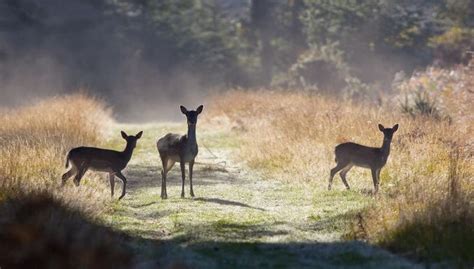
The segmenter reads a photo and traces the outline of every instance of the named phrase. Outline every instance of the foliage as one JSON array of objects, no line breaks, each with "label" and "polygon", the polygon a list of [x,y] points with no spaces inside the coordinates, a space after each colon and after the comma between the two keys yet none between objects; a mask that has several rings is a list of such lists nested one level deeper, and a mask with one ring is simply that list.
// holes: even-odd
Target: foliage
[{"label": "foliage", "polygon": [[474,112],[472,104],[472,88],[474,85],[474,71],[471,66],[459,66],[451,69],[443,69],[435,67],[430,67],[422,72],[417,72],[409,79],[404,81],[393,89],[400,94],[397,95],[403,112],[407,113],[413,116],[431,116],[437,119],[446,119],[460,122],[461,121],[472,120],[472,116]]},{"label": "foliage", "polygon": [[[148,1],[144,8],[147,13],[147,17],[155,35],[161,38],[167,39],[167,43],[175,45],[176,62],[188,63],[191,65],[185,68],[192,72],[202,72],[202,76],[211,81],[216,82],[230,81],[232,79],[230,75],[236,71],[236,47],[238,44],[236,38],[234,26],[223,15],[212,2],[200,1],[189,1],[181,0],[179,1]],[[223,70],[225,73],[213,72],[216,70]]]},{"label": "foliage", "polygon": [[437,63],[445,66],[449,66],[453,65],[457,63],[466,63],[470,60],[472,55],[471,56],[468,52],[474,48],[474,28],[463,28],[456,26],[450,28],[443,33],[439,35],[431,37],[429,45],[433,48],[436,56]]},{"label": "foliage", "polygon": [[275,77],[274,86],[281,87],[300,88],[322,93],[337,93],[348,99],[366,99],[370,94],[371,90],[370,86],[360,81],[357,77],[353,76],[350,68],[344,59],[344,52],[338,48],[338,43],[336,42],[319,46],[317,45],[311,45],[310,48],[299,56],[295,64],[290,67],[288,72],[280,77]]},{"label": "foliage", "polygon": [[432,117],[436,119],[440,119],[439,110],[438,111],[436,100],[431,100],[428,94],[427,94],[421,90],[418,90],[410,96],[410,100],[407,94],[401,105],[402,112],[406,113],[414,117],[419,115],[424,116]]},{"label": "foliage", "polygon": [[[357,79],[364,84],[380,83],[387,88],[395,73],[401,70],[410,73],[418,67],[424,67],[436,61],[448,66],[467,61],[466,50],[472,50],[473,30],[472,0],[399,1],[371,0],[367,1],[347,0],[329,1],[325,0],[259,1],[196,0],[158,1],[150,0],[134,1],[128,0],[72,1],[87,12],[83,14],[66,8],[56,9],[60,0],[49,0],[40,2],[20,1],[7,1],[0,9],[8,14],[5,24],[21,30],[18,34],[24,33],[23,42],[18,42],[17,35],[10,32],[5,33],[5,41],[0,50],[0,63],[13,63],[14,58],[21,55],[35,55],[38,51],[48,55],[61,64],[66,84],[75,87],[85,85],[104,92],[109,96],[114,96],[116,85],[124,85],[146,94],[148,84],[159,83],[173,90],[189,86],[188,79],[199,90],[216,86],[229,85],[248,87],[266,85],[280,81],[312,53],[332,44],[338,44],[337,49],[342,52],[340,59],[351,71],[350,85]],[[306,83],[314,79],[320,85],[325,84],[325,76],[313,76],[322,66],[306,64],[307,76],[300,76]],[[334,92],[341,92],[347,83],[336,83]],[[41,40],[40,48],[28,40]],[[66,34],[77,27],[77,35],[73,36]],[[85,47],[84,40],[89,41]]]},{"label": "foliage", "polygon": [[324,90],[343,88],[344,84],[344,78],[349,75],[349,69],[343,58],[343,52],[338,47],[338,43],[334,43],[326,44],[321,46],[315,45],[310,46],[310,48],[299,56],[295,64],[292,65],[284,78],[273,84],[289,87],[318,88]]},{"label": "foliage", "polygon": [[395,2],[385,1],[354,1],[350,0],[336,1],[307,0],[308,8],[302,16],[308,41],[321,44],[330,40],[340,42],[340,48],[345,54],[345,60],[350,67],[354,69],[354,75],[364,82],[370,82],[379,81],[386,82],[391,80],[394,73],[400,70],[412,71],[414,67],[428,63],[431,55],[426,47],[427,39],[437,30],[436,26],[426,20],[428,11],[432,4],[428,3]]},{"label": "foliage", "polygon": [[[119,10],[118,15],[127,19],[127,23],[119,26],[117,33],[124,42],[136,35],[143,44],[140,56],[146,59],[154,59],[159,61],[150,64],[172,75],[174,71],[194,73],[197,78],[206,78],[199,82],[211,85],[226,82],[232,83],[233,75],[239,72],[237,54],[239,47],[236,33],[237,29],[233,21],[226,19],[224,14],[220,11],[213,1],[157,1],[147,0],[139,2],[134,2],[126,0],[113,1],[109,8],[111,10]],[[144,31],[148,36],[141,36]],[[214,72],[219,69],[223,72]],[[131,13],[136,15],[130,17]]]}]

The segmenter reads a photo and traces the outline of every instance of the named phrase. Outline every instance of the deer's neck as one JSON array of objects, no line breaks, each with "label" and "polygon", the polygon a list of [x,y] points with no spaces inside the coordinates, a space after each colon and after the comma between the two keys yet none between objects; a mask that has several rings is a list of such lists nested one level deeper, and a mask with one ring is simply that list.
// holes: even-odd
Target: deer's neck
[{"label": "deer's neck", "polygon": [[134,149],[130,143],[127,143],[127,144],[125,148],[122,153],[123,153],[124,159],[128,162],[130,160]]},{"label": "deer's neck", "polygon": [[391,139],[388,139],[384,138],[383,143],[381,149],[381,151],[385,157],[389,157],[388,156],[390,152]]},{"label": "deer's neck", "polygon": [[196,135],[196,124],[188,124],[188,130],[187,134],[188,138],[188,143],[191,145],[195,145],[197,144]]}]

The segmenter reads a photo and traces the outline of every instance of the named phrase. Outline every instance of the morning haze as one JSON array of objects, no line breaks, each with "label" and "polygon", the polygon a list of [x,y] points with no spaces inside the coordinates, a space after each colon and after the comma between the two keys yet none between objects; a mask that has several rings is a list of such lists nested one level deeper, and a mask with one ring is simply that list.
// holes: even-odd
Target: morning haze
[{"label": "morning haze", "polygon": [[206,268],[473,268],[474,262],[474,119],[474,0],[330,0],[0,0],[0,268]]}]

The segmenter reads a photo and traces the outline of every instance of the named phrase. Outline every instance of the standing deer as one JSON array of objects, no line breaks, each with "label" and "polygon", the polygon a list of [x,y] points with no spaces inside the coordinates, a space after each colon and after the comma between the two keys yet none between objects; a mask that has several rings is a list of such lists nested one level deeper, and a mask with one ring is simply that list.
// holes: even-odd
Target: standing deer
[{"label": "standing deer", "polygon": [[157,141],[157,147],[162,163],[162,175],[161,198],[166,199],[167,198],[166,183],[166,175],[176,162],[180,163],[182,179],[182,189],[181,196],[183,199],[185,195],[184,191],[185,177],[185,163],[189,163],[190,194],[192,198],[194,196],[192,179],[193,175],[193,168],[196,157],[198,153],[198,147],[196,137],[196,127],[198,115],[202,112],[204,106],[200,105],[195,111],[188,111],[184,106],[180,106],[181,112],[187,117],[188,130],[187,135],[183,135],[168,133]]},{"label": "standing deer", "polygon": [[382,146],[379,148],[369,147],[350,142],[339,144],[335,149],[335,153],[336,157],[335,160],[337,164],[332,170],[331,168],[328,190],[331,190],[331,187],[334,175],[340,171],[340,176],[348,191],[350,188],[346,180],[346,175],[350,169],[354,166],[362,167],[371,169],[372,177],[375,190],[375,195],[378,191],[381,169],[385,166],[390,152],[390,146],[393,135],[398,129],[398,124],[396,124],[391,128],[385,128],[380,123],[378,126],[380,131],[384,133],[384,138]]},{"label": "standing deer", "polygon": [[66,163],[66,167],[67,169],[70,162],[72,168],[62,176],[62,184],[64,185],[71,176],[75,174],[74,182],[76,186],[79,186],[80,181],[88,169],[101,172],[108,172],[111,188],[111,196],[113,197],[114,194],[115,176],[119,177],[123,183],[122,193],[118,200],[123,198],[126,192],[126,185],[127,181],[125,176],[120,172],[126,167],[132,156],[133,151],[137,144],[137,140],[141,138],[143,131],[140,131],[136,136],[128,136],[125,132],[121,131],[121,136],[127,141],[124,151],[118,151],[89,147],[80,147],[70,150],[67,156]]}]

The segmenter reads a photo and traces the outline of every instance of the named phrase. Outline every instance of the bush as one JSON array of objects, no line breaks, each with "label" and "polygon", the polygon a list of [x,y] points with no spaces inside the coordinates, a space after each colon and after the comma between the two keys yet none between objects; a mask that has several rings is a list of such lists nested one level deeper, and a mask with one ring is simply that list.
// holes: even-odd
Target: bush
[{"label": "bush", "polygon": [[401,105],[402,112],[410,115],[414,117],[419,116],[423,116],[432,117],[436,119],[440,119],[440,113],[435,100],[431,100],[428,94],[422,90],[414,92],[411,96],[405,95],[404,101]]},{"label": "bush", "polygon": [[279,86],[304,89],[309,91],[321,93],[335,93],[347,99],[364,99],[368,97],[372,89],[356,77],[351,74],[350,69],[344,59],[343,51],[338,48],[338,43],[335,42],[320,46],[314,44],[305,52],[300,55],[296,62],[290,67],[288,72],[273,81],[273,86]]},{"label": "bush", "polygon": [[468,66],[458,66],[452,69],[445,69],[430,67],[422,72],[416,72],[410,79],[406,80],[395,86],[394,90],[398,93],[398,97],[402,111],[414,117],[421,116],[426,116],[439,119],[461,122],[468,120],[474,113],[474,106],[472,106],[472,88],[474,85],[474,76],[473,69]]},{"label": "bush", "polygon": [[338,44],[336,43],[330,43],[323,46],[313,45],[306,51],[299,56],[296,62],[291,66],[286,74],[273,82],[274,85],[282,85],[292,87],[298,87],[308,89],[318,89],[323,91],[340,90],[346,85],[344,79],[349,73],[349,69],[345,63],[343,57],[343,52],[337,48]]},{"label": "bush", "polygon": [[455,26],[450,28],[440,35],[432,37],[430,40],[430,45],[434,50],[435,57],[438,63],[443,66],[451,66],[455,64],[462,63],[467,64],[472,57],[466,52],[474,49],[474,29],[458,27],[459,26]]}]

